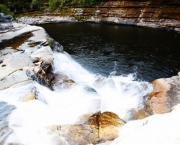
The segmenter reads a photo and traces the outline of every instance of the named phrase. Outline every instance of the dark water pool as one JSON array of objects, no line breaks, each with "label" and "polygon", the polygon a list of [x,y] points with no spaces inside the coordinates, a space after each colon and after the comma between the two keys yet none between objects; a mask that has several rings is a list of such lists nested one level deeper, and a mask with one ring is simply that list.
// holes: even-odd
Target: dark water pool
[{"label": "dark water pool", "polygon": [[94,73],[99,73],[106,76],[116,69],[117,75],[133,73],[137,73],[137,79],[148,81],[151,81],[158,78],[164,78],[172,76],[177,74],[180,69],[180,55],[179,51],[180,47],[180,34],[173,32],[144,28],[128,26],[106,24],[86,23],[61,23],[59,24],[47,24],[43,26],[49,35],[57,41],[64,46],[64,50],[69,53],[72,57],[84,67],[88,70]]}]

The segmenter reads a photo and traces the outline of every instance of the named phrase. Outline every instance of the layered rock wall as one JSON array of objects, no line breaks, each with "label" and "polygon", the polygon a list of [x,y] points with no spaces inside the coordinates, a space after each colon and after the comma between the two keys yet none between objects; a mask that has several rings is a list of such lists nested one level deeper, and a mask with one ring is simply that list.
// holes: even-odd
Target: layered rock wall
[{"label": "layered rock wall", "polygon": [[74,17],[77,21],[100,22],[111,22],[121,24],[135,25],[142,26],[157,28],[161,28],[172,29],[178,31],[180,31],[180,1],[178,0],[170,0],[172,1],[164,0],[153,0],[149,1],[145,0],[137,1],[139,0],[121,0],[119,1],[108,1],[96,6],[80,8],[74,7],[76,8],[65,7],[60,10],[56,11],[44,11],[45,16],[46,15],[63,16],[67,16]]}]

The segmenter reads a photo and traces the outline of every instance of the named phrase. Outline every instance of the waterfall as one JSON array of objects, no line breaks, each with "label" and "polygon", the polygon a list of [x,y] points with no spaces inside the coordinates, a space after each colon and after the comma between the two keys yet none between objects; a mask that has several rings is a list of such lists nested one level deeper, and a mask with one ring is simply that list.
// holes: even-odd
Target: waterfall
[{"label": "waterfall", "polygon": [[[53,52],[54,61],[53,64],[53,72],[65,75],[75,82],[75,85],[66,89],[59,90],[57,86],[54,91],[52,91],[34,81],[29,81],[14,85],[9,88],[0,91],[0,103],[4,102],[12,106],[14,110],[10,109],[9,115],[6,119],[9,128],[13,130],[12,133],[7,135],[5,139],[0,136],[0,140],[2,139],[4,144],[11,143],[17,143],[27,145],[54,145],[59,144],[55,138],[54,134],[49,132],[49,126],[67,124],[75,124],[82,115],[95,113],[99,111],[103,112],[108,111],[115,113],[123,120],[127,121],[131,118],[129,111],[134,108],[135,109],[143,107],[145,99],[144,97],[152,90],[152,86],[147,82],[136,81],[133,74],[131,74],[124,76],[116,76],[115,73],[111,73],[109,77],[105,77],[100,74],[94,74],[85,69],[73,59],[72,59],[70,55],[64,52],[62,53]],[[35,98],[29,101],[26,101],[25,97],[28,92],[34,95]],[[7,111],[7,107],[4,107],[4,111]],[[116,71],[115,69],[111,71]]]}]

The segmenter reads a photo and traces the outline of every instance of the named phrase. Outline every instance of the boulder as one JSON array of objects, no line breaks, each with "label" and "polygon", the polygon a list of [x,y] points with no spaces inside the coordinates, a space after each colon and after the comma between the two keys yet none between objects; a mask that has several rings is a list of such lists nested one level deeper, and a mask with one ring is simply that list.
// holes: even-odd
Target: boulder
[{"label": "boulder", "polygon": [[160,114],[153,115],[144,119],[141,120],[131,121],[125,124],[121,131],[121,132],[120,136],[113,141],[111,145],[134,145],[132,144],[139,145],[145,145],[143,144],[150,145],[179,145],[180,143],[180,135],[179,137],[180,131],[180,123],[179,125],[180,119],[180,105],[176,105],[170,113]]},{"label": "boulder", "polygon": [[158,79],[152,82],[153,86],[153,90],[151,94],[149,95],[148,100],[146,104],[148,107],[147,106],[147,111],[151,114],[157,114],[166,113],[171,111],[171,108],[180,103],[180,91],[179,93],[180,87],[180,76],[174,76],[170,78],[166,78]]},{"label": "boulder", "polygon": [[12,22],[13,18],[11,15],[5,15],[4,13],[0,13],[0,23],[3,23],[1,22],[6,23]]},{"label": "boulder", "polygon": [[122,120],[115,114],[111,112],[106,112],[102,113],[98,112],[94,114],[91,114],[83,115],[77,123],[73,125],[66,125],[56,126],[52,126],[49,133],[52,133],[57,132],[58,134],[58,138],[65,138],[65,139],[68,143],[70,145],[78,144],[79,145],[96,144],[105,142],[108,140],[112,140],[116,138],[119,134],[123,125],[126,123]]},{"label": "boulder", "polygon": [[54,87],[52,88],[56,90],[67,89],[77,84],[67,76],[66,75],[58,74],[54,74],[54,78],[52,82],[53,86]]}]

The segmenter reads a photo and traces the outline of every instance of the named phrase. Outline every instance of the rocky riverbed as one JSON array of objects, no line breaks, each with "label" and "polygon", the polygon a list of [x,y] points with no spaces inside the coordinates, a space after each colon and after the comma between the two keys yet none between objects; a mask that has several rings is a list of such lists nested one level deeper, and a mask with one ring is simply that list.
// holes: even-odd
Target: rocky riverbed
[{"label": "rocky riverbed", "polygon": [[[56,94],[57,87],[60,91],[79,86],[78,82],[70,78],[69,76],[53,70],[55,57],[54,53],[64,54],[68,56],[61,45],[48,36],[44,29],[38,26],[33,26],[26,24],[18,23],[10,21],[6,22],[0,23],[0,46],[2,46],[0,50],[0,111],[0,144],[25,144],[36,145],[37,143],[44,144],[52,144],[50,143],[65,145],[67,144],[72,145],[76,144],[85,145],[95,144],[104,145],[131,145],[135,144],[176,145],[180,144],[180,132],[179,117],[180,111],[179,103],[180,92],[179,75],[168,78],[157,79],[151,83],[153,88],[150,92],[146,94],[146,100],[144,108],[140,110],[136,110],[132,111],[133,116],[133,120],[126,123],[116,113],[107,111],[102,113],[95,109],[89,113],[83,114],[73,123],[62,124],[56,123],[49,125],[48,123],[36,124],[40,135],[42,130],[48,134],[42,134],[45,136],[29,136],[30,140],[24,138],[20,138],[24,135],[20,133],[20,128],[28,122],[32,123],[34,120],[26,120],[24,123],[22,117],[18,118],[18,110],[23,110],[23,106],[27,107],[39,100],[45,104],[48,104],[47,100],[43,100],[40,95],[46,90],[42,87],[39,87],[39,84],[43,85],[46,89],[49,88],[48,92],[55,92],[51,97]],[[99,87],[101,84],[107,82],[113,85],[113,79],[99,78],[95,81],[95,85]],[[76,20],[69,18],[60,19],[51,18],[46,22],[50,23],[52,19],[56,22]],[[11,45],[9,40],[13,40],[19,37],[22,42],[15,45]],[[24,109],[24,114],[30,112],[34,109],[34,113],[37,112],[38,108],[29,107]],[[19,119],[25,124],[12,124]],[[38,142],[32,141],[34,137],[38,138]],[[19,86],[22,88],[20,92],[16,92]],[[51,143],[49,141],[49,134],[54,136],[50,139]],[[46,128],[41,130],[38,125]],[[27,134],[32,132],[27,129]],[[46,17],[40,20],[44,22]],[[37,18],[34,22],[40,22]],[[40,104],[39,109],[44,108]],[[68,116],[73,116],[73,111],[72,114],[68,114]],[[26,21],[28,23],[32,24],[32,22]],[[45,114],[50,115],[48,111]],[[5,44],[9,41],[9,45]],[[13,102],[16,99],[17,103]],[[25,87],[30,85],[32,87]],[[44,90],[42,93],[40,89]],[[21,22],[22,17],[19,21]]]}]

